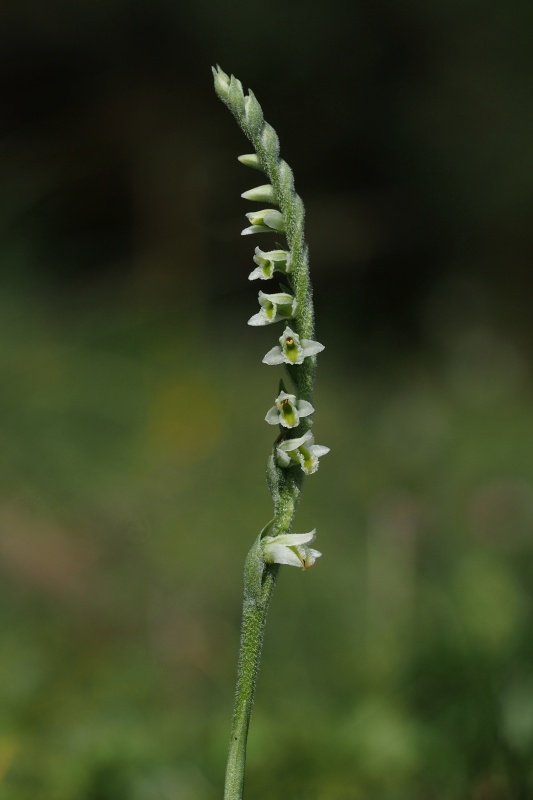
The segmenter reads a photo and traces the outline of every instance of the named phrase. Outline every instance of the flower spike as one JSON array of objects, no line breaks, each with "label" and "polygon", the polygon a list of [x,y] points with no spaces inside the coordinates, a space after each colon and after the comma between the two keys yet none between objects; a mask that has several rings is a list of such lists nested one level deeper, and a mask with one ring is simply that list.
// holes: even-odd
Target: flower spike
[{"label": "flower spike", "polygon": [[268,424],[280,426],[281,432],[274,444],[267,465],[267,484],[274,504],[274,518],[264,528],[252,546],[245,563],[243,617],[237,686],[224,796],[228,800],[242,800],[247,735],[253,701],[267,609],[276,579],[277,564],[309,569],[322,554],[311,546],[315,536],[315,530],[305,533],[291,533],[300,497],[303,477],[317,471],[320,457],[329,452],[329,448],[315,444],[310,430],[314,411],[311,401],[315,384],[316,356],[325,347],[314,339],[314,312],[304,227],[305,210],[302,200],[296,192],[291,168],[280,156],[280,144],[276,131],[264,118],[261,106],[251,91],[245,94],[241,83],[233,75],[229,76],[218,67],[213,70],[216,93],[229,109],[253,147],[253,152],[238,157],[241,164],[263,172],[263,184],[242,193],[243,199],[269,207],[245,214],[249,223],[241,235],[272,232],[283,235],[286,243],[276,243],[276,249],[264,251],[256,246],[254,257],[255,266],[248,280],[270,280],[281,274],[284,280],[269,293],[259,292],[259,311],[249,319],[248,324],[254,326],[268,325],[279,320],[289,320],[277,345],[266,353],[262,362],[269,365],[285,365],[294,388],[287,391],[282,381],[274,404],[264,417]]}]

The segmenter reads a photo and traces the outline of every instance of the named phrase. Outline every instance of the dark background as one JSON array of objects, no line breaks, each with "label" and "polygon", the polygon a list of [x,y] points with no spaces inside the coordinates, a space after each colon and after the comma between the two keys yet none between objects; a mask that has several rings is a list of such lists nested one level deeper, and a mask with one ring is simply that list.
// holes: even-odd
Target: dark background
[{"label": "dark background", "polygon": [[271,239],[240,239],[248,206],[238,195],[262,180],[235,160],[251,148],[213,91],[210,64],[218,63],[252,88],[277,132],[306,208],[319,341],[324,342],[315,400],[317,441],[333,449],[307,484],[295,530],[317,529],[322,558],[310,574],[284,569],[273,602],[250,741],[248,796],[316,800],[519,800],[533,796],[533,665],[531,583],[533,504],[532,323],[533,5],[467,1],[242,3],[86,0],[3,3],[0,12],[0,789],[5,800],[209,800],[221,796],[236,662],[243,555],[272,513],[263,475],[273,433],[261,420],[275,397],[280,371],[260,364],[278,331],[246,328],[258,287],[248,283],[254,245],[273,246]]}]

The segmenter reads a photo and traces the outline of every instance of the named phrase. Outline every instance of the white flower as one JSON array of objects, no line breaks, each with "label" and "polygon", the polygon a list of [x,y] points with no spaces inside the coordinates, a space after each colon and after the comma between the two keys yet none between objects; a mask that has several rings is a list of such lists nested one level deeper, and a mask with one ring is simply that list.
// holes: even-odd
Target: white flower
[{"label": "white flower", "polygon": [[261,541],[264,560],[268,563],[274,563],[290,565],[307,569],[313,566],[317,558],[321,556],[321,552],[307,546],[309,542],[311,542],[315,539],[316,531],[314,530],[308,533],[298,534],[284,534],[277,536],[265,536]]},{"label": "white flower", "polygon": [[280,272],[286,274],[290,273],[290,253],[284,250],[262,251],[258,246],[255,249],[254,261],[258,266],[249,274],[249,280],[260,279],[265,280],[273,278],[274,272]]},{"label": "white flower", "polygon": [[279,340],[281,345],[273,348],[264,356],[263,363],[270,365],[276,365],[284,363],[289,364],[302,364],[306,357],[317,354],[323,350],[324,346],[318,342],[305,339],[300,340],[300,337],[287,326]]},{"label": "white flower", "polygon": [[247,235],[264,232],[285,232],[285,224],[283,216],[280,211],[273,209],[264,209],[256,212],[250,212],[245,215],[251,224],[241,232],[241,235]]},{"label": "white flower", "polygon": [[260,291],[258,297],[261,308],[259,312],[253,316],[248,321],[248,325],[255,326],[267,325],[278,321],[284,319],[292,318],[295,314],[297,305],[295,297],[291,294],[282,292],[271,294],[266,294]]},{"label": "white flower", "polygon": [[302,437],[286,440],[277,445],[276,450],[276,458],[279,465],[284,468],[299,465],[304,473],[308,475],[315,473],[318,469],[319,465],[319,458],[331,450],[327,447],[314,444],[314,438],[309,430]]},{"label": "white flower", "polygon": [[267,413],[265,420],[270,424],[274,425],[279,424],[287,428],[291,428],[295,427],[299,424],[300,418],[308,416],[314,412],[313,406],[308,402],[304,400],[297,400],[296,396],[281,391],[276,399],[275,404]]}]

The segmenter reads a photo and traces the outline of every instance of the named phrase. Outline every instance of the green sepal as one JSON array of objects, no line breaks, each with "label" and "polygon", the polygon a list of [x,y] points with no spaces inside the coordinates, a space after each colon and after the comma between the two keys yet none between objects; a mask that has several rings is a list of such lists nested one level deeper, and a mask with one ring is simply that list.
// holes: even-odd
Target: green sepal
[{"label": "green sepal", "polygon": [[262,530],[259,535],[260,540],[265,537],[263,536],[270,535],[271,535],[271,531],[273,530],[276,520],[274,517],[273,519],[266,524]]},{"label": "green sepal", "polygon": [[282,292],[287,293],[292,295],[294,294],[294,290],[290,287],[283,283],[280,283],[279,288],[280,286],[280,292]]},{"label": "green sepal", "polygon": [[252,91],[250,90],[248,95],[244,100],[245,116],[249,126],[250,132],[254,135],[259,135],[264,122],[264,116],[261,107]]},{"label": "green sepal", "polygon": [[276,508],[280,499],[281,489],[281,485],[283,478],[283,473],[276,463],[275,454],[275,445],[274,445],[267,461],[266,478],[268,488],[270,492],[275,508]]},{"label": "green sepal", "polygon": [[244,118],[245,114],[243,89],[241,81],[236,78],[232,74],[230,81],[228,92],[228,104],[233,112],[237,116],[240,121]]}]

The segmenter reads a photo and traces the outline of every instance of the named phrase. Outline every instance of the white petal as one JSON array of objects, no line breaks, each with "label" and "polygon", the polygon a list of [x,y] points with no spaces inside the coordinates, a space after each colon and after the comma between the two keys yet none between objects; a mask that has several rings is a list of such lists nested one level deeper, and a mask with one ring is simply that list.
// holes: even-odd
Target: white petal
[{"label": "white petal", "polygon": [[316,529],[314,529],[308,533],[296,534],[283,534],[276,537],[267,537],[281,544],[292,546],[306,544],[312,541],[316,538]]},{"label": "white petal", "polygon": [[249,319],[247,324],[251,326],[260,326],[267,325],[274,321],[274,319],[271,320],[267,318],[263,310],[261,310]]},{"label": "white petal", "polygon": [[248,212],[245,215],[251,224],[252,225],[262,225],[264,221],[264,216],[268,211],[270,209],[265,209],[261,210]]},{"label": "white petal", "polygon": [[280,443],[277,448],[285,452],[290,452],[297,449],[303,444],[309,441],[310,438],[312,438],[312,434],[308,431],[302,437],[286,440]]},{"label": "white petal", "polygon": [[257,258],[261,258],[268,261],[286,261],[290,254],[288,251],[282,250],[262,251],[259,247],[255,247],[255,253],[254,260]]},{"label": "white petal", "polygon": [[322,555],[321,552],[305,546],[301,547],[297,547],[296,549],[301,559],[302,564],[301,565],[303,569],[308,569],[312,567],[316,561],[316,559]]},{"label": "white petal", "polygon": [[288,326],[286,326],[280,339],[280,344],[283,344],[286,338],[290,337],[298,344],[300,340],[298,335]]},{"label": "white petal", "polygon": [[314,355],[324,350],[325,346],[315,341],[304,339],[301,340],[301,345],[304,353],[304,357]]},{"label": "white petal", "polygon": [[261,303],[262,297],[265,302],[270,302],[277,305],[291,305],[295,300],[294,296],[287,293],[283,292],[269,294],[263,293],[261,290],[259,293],[259,302]]},{"label": "white petal", "polygon": [[276,425],[280,423],[279,417],[279,413],[276,407],[274,406],[266,413],[265,419],[269,424]]},{"label": "white petal", "polygon": [[241,231],[241,235],[246,236],[244,235],[249,235],[253,234],[260,233],[272,232],[273,229],[264,225],[253,225],[246,228]]},{"label": "white petal", "polygon": [[308,416],[314,412],[314,408],[310,402],[303,400],[299,400],[297,404],[297,408],[300,416],[303,417]]},{"label": "white petal", "polygon": [[309,448],[312,452],[312,453],[318,457],[324,456],[325,455],[330,452],[330,448],[329,447],[317,445],[314,445]]},{"label": "white petal", "polygon": [[263,270],[261,267],[257,267],[256,269],[252,271],[248,277],[249,280],[253,280],[257,279],[266,280],[270,279],[271,276],[265,275]]},{"label": "white petal", "polygon": [[287,400],[293,405],[296,401],[296,396],[292,394],[287,393],[283,391],[281,391],[276,399],[276,404],[280,404],[281,406],[282,401]]},{"label": "white petal", "polygon": [[278,447],[276,449],[276,456],[279,466],[286,468],[290,466],[294,463],[288,455]]},{"label": "white petal", "polygon": [[264,225],[279,232],[284,232],[284,218],[280,211],[268,208],[260,210],[249,212],[245,214],[252,226],[260,226]]},{"label": "white petal", "polygon": [[279,232],[283,232],[285,229],[285,224],[283,216],[280,211],[274,210],[269,210],[263,214],[263,219],[265,224]]},{"label": "white petal", "polygon": [[302,566],[301,561],[294,551],[284,545],[278,544],[271,544],[264,548],[264,555],[265,561],[272,563],[276,563],[290,565],[298,567]]},{"label": "white petal", "polygon": [[278,346],[276,346],[269,351],[268,351],[262,360],[263,363],[270,365],[278,365],[284,363],[284,357],[281,348]]}]

